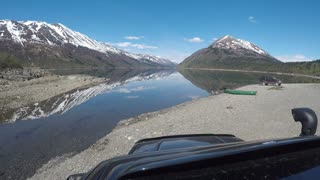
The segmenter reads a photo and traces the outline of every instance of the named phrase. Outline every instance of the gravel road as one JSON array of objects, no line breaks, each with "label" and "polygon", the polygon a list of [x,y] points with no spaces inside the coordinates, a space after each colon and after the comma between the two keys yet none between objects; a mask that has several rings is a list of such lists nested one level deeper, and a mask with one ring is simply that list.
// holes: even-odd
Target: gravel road
[{"label": "gravel road", "polygon": [[290,109],[298,107],[308,107],[314,109],[319,117],[320,115],[320,84],[285,84],[280,90],[272,88],[268,86],[251,85],[239,88],[243,90],[258,90],[257,96],[244,96],[225,94],[216,95],[194,100],[177,106],[156,112],[146,114],[120,122],[118,126],[109,134],[103,138],[86,150],[76,155],[67,155],[50,160],[47,164],[40,168],[37,172],[31,179],[64,179],[71,174],[85,172],[96,165],[101,161],[120,155],[126,154],[138,139],[159,136],[178,134],[199,133],[224,133],[233,134],[245,140],[290,137],[299,135],[301,126],[293,120]]}]

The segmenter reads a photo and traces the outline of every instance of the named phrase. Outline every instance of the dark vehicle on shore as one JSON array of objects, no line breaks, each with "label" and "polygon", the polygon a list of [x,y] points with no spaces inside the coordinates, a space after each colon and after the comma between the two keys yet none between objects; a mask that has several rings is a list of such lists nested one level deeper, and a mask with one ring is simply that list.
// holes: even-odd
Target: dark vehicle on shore
[{"label": "dark vehicle on shore", "polygon": [[282,84],[281,80],[280,80],[273,76],[265,75],[261,77],[260,76],[259,80],[261,84],[265,86],[266,85],[271,85],[280,86]]},{"label": "dark vehicle on shore", "polygon": [[105,179],[320,179],[320,137],[315,136],[317,125],[317,116],[311,109],[305,108],[292,109],[292,114],[295,121],[301,123],[302,127],[300,136],[291,138],[253,141],[244,141],[232,135],[222,134],[206,134],[184,135],[169,136],[146,139],[141,140],[136,143],[127,155],[117,157],[104,161],[87,173],[71,175],[68,179],[96,180]]}]

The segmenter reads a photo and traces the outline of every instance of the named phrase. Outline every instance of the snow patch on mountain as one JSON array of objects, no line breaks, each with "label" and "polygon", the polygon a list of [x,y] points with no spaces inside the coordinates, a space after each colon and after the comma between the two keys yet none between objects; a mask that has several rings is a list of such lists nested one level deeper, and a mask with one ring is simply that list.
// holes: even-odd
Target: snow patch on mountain
[{"label": "snow patch on mountain", "polygon": [[21,44],[26,41],[25,39],[21,38],[21,34],[22,36],[25,32],[20,30],[18,26],[10,21],[8,21],[7,25],[6,23],[7,29],[11,35],[12,39],[16,42],[20,43]]},{"label": "snow patch on mountain", "polygon": [[0,39],[7,40],[12,40],[16,43],[20,44],[23,46],[27,43],[44,44],[52,46],[61,46],[67,44],[71,44],[77,47],[79,46],[88,48],[106,54],[108,57],[110,53],[114,54],[127,56],[138,61],[146,63],[156,63],[164,65],[175,65],[170,61],[163,58],[150,55],[139,54],[135,54],[124,51],[116,48],[107,43],[99,42],[87,36],[76,31],[74,31],[60,23],[56,24],[50,24],[45,22],[33,21],[20,21],[4,20],[0,20]]},{"label": "snow patch on mountain", "polygon": [[257,53],[266,56],[270,56],[269,53],[268,53],[251,42],[240,39],[236,39],[229,35],[228,35],[219,39],[212,44],[213,49],[214,48],[227,49],[239,50],[240,49],[245,49],[256,52]]},{"label": "snow patch on mountain", "polygon": [[160,64],[170,64],[174,65],[174,63],[167,59],[163,58],[159,56],[155,56],[144,54],[134,54],[134,57],[139,60],[141,61],[145,61],[147,60]]}]

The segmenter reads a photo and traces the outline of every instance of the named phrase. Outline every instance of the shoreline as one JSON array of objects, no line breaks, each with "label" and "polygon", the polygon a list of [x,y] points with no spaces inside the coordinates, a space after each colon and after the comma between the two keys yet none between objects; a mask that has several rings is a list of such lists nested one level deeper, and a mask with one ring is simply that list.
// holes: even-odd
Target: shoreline
[{"label": "shoreline", "polygon": [[[11,111],[31,104],[40,102],[51,98],[64,93],[77,89],[81,89],[89,87],[103,83],[107,81],[105,78],[101,78],[87,75],[68,75],[64,76],[54,75],[46,75],[48,76],[33,79],[26,81],[20,81],[0,80],[0,111],[2,111],[2,116],[5,116],[6,112],[10,112]],[[0,117],[0,121],[6,117]]]},{"label": "shoreline", "polygon": [[255,73],[267,74],[271,74],[284,75],[291,76],[304,77],[316,79],[320,79],[320,76],[311,75],[305,74],[287,73],[279,72],[260,71],[250,70],[231,69],[222,69],[206,68],[180,68],[183,69],[192,70],[215,71],[221,71],[238,72]]},{"label": "shoreline", "polygon": [[298,107],[309,107],[316,111],[317,115],[320,116],[320,98],[318,95],[320,91],[320,84],[285,84],[281,90],[274,89],[269,86],[250,85],[238,88],[242,90],[258,90],[257,96],[241,96],[225,94],[214,95],[189,101],[163,110],[148,113],[135,117],[121,121],[118,124],[111,132],[99,140],[89,148],[75,155],[67,157],[63,156],[52,159],[46,164],[41,167],[31,179],[64,179],[71,174],[86,172],[102,161],[117,156],[126,154],[138,139],[178,134],[195,134],[200,133],[229,134],[233,134],[242,139],[249,140],[280,138],[299,136],[301,125],[295,122],[291,115],[291,109]]}]

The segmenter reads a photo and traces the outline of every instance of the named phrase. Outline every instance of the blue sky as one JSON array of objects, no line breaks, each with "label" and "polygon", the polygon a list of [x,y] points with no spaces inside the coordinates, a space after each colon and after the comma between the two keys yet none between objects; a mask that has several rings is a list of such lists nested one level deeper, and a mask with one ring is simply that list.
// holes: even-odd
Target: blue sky
[{"label": "blue sky", "polygon": [[262,1],[238,0],[222,0],[218,1],[210,0],[105,0],[98,1],[72,0],[57,0],[53,1],[33,0],[28,1],[22,0],[1,0],[0,19],[45,21],[51,23],[61,23],[72,29],[87,35],[99,41],[108,42],[131,52],[146,53],[167,57],[177,62],[199,49],[206,47],[214,41],[214,39],[228,34],[254,43],[267,51],[274,56],[286,61],[320,59],[320,1],[290,0],[266,0]]}]

